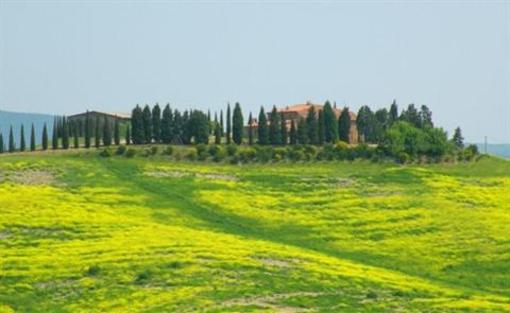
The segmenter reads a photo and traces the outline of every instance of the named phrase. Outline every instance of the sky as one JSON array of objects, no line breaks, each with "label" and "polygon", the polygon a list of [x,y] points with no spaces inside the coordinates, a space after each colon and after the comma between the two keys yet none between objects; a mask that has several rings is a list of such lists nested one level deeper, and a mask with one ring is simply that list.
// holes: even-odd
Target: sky
[{"label": "sky", "polygon": [[489,143],[510,143],[510,1],[257,1],[12,1],[0,0],[0,110],[62,114],[71,114],[93,109],[114,112],[128,112],[137,104],[169,104],[178,109],[195,108],[214,111],[224,109],[227,103],[240,102],[245,116],[251,111],[257,114],[260,107],[284,106],[309,101],[320,103],[329,100],[357,111],[363,104],[375,109],[389,106],[395,98],[400,109],[409,104],[426,105],[432,110],[434,121],[451,135],[455,126],[461,126],[467,142],[482,142],[487,135]]}]

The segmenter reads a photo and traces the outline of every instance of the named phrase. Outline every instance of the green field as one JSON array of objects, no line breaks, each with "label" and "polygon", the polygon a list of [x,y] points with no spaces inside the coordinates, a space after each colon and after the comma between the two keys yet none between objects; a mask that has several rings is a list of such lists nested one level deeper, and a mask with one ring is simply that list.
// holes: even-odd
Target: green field
[{"label": "green field", "polygon": [[130,159],[123,157],[100,158],[94,154],[68,154],[40,153],[35,155],[0,157],[0,312],[389,312],[510,312],[510,162],[486,157],[474,163],[413,166],[364,162],[289,163],[234,165],[169,161],[162,156]]}]

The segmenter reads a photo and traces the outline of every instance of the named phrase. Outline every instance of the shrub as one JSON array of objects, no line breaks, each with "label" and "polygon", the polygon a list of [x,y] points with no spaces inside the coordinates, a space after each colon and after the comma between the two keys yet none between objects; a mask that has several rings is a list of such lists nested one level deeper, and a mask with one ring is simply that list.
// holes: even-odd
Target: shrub
[{"label": "shrub", "polygon": [[259,162],[265,163],[272,159],[273,154],[272,147],[267,146],[258,146],[256,149],[256,160]]},{"label": "shrub", "polygon": [[397,158],[396,156],[398,162],[402,164],[408,163],[411,159],[409,155],[408,154],[404,152],[400,152],[399,154],[398,152]]},{"label": "shrub", "polygon": [[239,152],[239,158],[241,162],[246,163],[251,162],[255,160],[257,154],[255,149],[254,149],[250,147],[245,149],[244,149]]},{"label": "shrub", "polygon": [[306,159],[308,160],[312,160],[316,158],[317,154],[317,149],[315,146],[311,145],[305,145],[304,147],[304,151]]},{"label": "shrub", "polygon": [[287,149],[286,148],[278,147],[273,149],[273,160],[276,161],[280,161],[286,158]]},{"label": "shrub", "polygon": [[117,147],[116,151],[116,155],[123,155],[126,151],[127,149],[125,145],[121,145]]},{"label": "shrub", "polygon": [[225,149],[221,148],[221,146],[216,146],[217,149],[214,156],[213,155],[213,160],[216,162],[220,162],[225,159],[226,155],[226,153]]},{"label": "shrub", "polygon": [[125,156],[128,158],[132,158],[137,155],[137,150],[133,148],[128,148],[125,154]]},{"label": "shrub", "polygon": [[187,158],[192,161],[196,160],[197,158],[197,153],[196,149],[192,149],[188,151]]},{"label": "shrub", "polygon": [[153,146],[149,148],[151,149],[149,150],[151,155],[156,155],[158,153],[159,149],[157,146]]},{"label": "shrub", "polygon": [[110,148],[106,148],[104,149],[98,154],[102,157],[111,157],[113,154]]},{"label": "shrub", "polygon": [[162,153],[165,155],[168,155],[169,156],[173,154],[173,148],[172,146],[169,146],[165,147],[165,148]]},{"label": "shrub", "polygon": [[288,148],[287,154],[290,160],[295,161],[299,161],[304,159],[305,157],[304,151],[302,146],[298,145],[294,146],[292,146]]},{"label": "shrub", "polygon": [[150,271],[146,270],[137,275],[135,279],[135,283],[139,284],[143,284],[147,282],[151,279],[152,275],[152,274]]},{"label": "shrub", "polygon": [[208,151],[211,156],[214,157],[217,155],[221,148],[220,146],[216,145],[212,145],[208,147],[210,148],[209,149]]},{"label": "shrub", "polygon": [[87,269],[86,274],[88,276],[96,276],[100,274],[101,270],[99,266],[95,265],[91,266]]},{"label": "shrub", "polygon": [[201,143],[199,144],[197,144],[195,148],[196,148],[197,153],[199,156],[203,154],[205,154],[207,147],[205,144]]},{"label": "shrub", "polygon": [[230,156],[234,156],[237,151],[237,146],[232,144],[231,144],[227,146],[227,154]]}]

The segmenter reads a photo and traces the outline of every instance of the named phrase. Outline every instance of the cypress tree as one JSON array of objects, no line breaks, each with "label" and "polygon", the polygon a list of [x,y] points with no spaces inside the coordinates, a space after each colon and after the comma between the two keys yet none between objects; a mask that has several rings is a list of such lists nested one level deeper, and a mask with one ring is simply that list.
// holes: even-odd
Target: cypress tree
[{"label": "cypress tree", "polygon": [[130,145],[131,141],[131,137],[130,126],[128,125],[127,124],[126,133],[125,139],[126,145]]},{"label": "cypress tree", "polygon": [[308,111],[307,117],[306,120],[307,126],[306,124],[308,139],[308,143],[313,144],[317,144],[318,142],[318,125],[317,118],[314,106],[312,105],[311,105]]},{"label": "cypress tree", "polygon": [[84,133],[85,141],[85,148],[90,148],[91,144],[91,120],[89,112],[87,111],[85,119]]},{"label": "cypress tree", "polygon": [[95,126],[95,147],[98,148],[100,147],[101,134],[100,127],[100,121],[99,116],[96,117]]},{"label": "cypress tree", "polygon": [[220,130],[222,137],[224,134],[224,125],[223,112],[224,111],[220,110]]},{"label": "cypress tree", "polygon": [[176,109],[177,110],[174,110],[173,118],[172,133],[172,138],[173,142],[180,144],[184,143],[183,142],[184,125],[184,121],[182,116],[180,112]]},{"label": "cypress tree", "polygon": [[30,144],[30,151],[34,151],[36,150],[35,133],[34,124],[32,123],[31,127]]},{"label": "cypress tree", "polygon": [[401,114],[400,119],[407,122],[411,123],[413,126],[417,127],[421,127],[421,122],[419,114],[414,104],[409,104],[406,110],[404,110]]},{"label": "cypress tree", "polygon": [[216,121],[216,124],[214,128],[215,144],[220,144],[221,142],[222,135],[221,132],[221,126]]},{"label": "cypress tree", "polygon": [[324,137],[324,141],[329,143],[333,143],[337,141],[338,139],[338,134],[337,119],[334,111],[329,101],[326,101],[323,110]]},{"label": "cypress tree", "polygon": [[145,141],[145,134],[143,118],[143,112],[139,105],[136,105],[132,112],[131,123],[131,134],[132,142],[135,144],[143,144]]},{"label": "cypress tree", "polygon": [[293,145],[297,144],[297,131],[295,123],[293,119],[291,121],[289,137],[290,141],[290,144]]},{"label": "cypress tree", "polygon": [[277,145],[281,144],[281,130],[280,119],[280,115],[277,110],[276,106],[273,106],[272,112],[270,113],[269,134],[269,143],[272,145]]},{"label": "cypress tree", "polygon": [[73,145],[75,149],[78,149],[79,147],[79,131],[80,133],[79,127],[80,127],[78,122],[74,122],[73,124],[72,122],[73,128],[73,139],[74,145]]},{"label": "cypress tree", "polygon": [[42,148],[43,150],[47,150],[48,148],[48,136],[47,125],[48,124],[44,123],[42,135]]},{"label": "cypress tree", "polygon": [[103,145],[106,146],[110,146],[112,142],[111,125],[110,121],[105,115],[103,123]]},{"label": "cypress tree", "polygon": [[59,130],[57,121],[57,117],[56,119],[55,117],[52,132],[52,149],[54,150],[58,149],[58,134]]},{"label": "cypress tree", "polygon": [[161,126],[161,139],[163,143],[168,144],[172,142],[173,133],[172,126],[172,111],[169,104],[167,104],[163,110]]},{"label": "cypress tree", "polygon": [[4,134],[0,133],[0,153],[4,153],[5,148],[4,145],[3,135]]},{"label": "cypress tree", "polygon": [[326,134],[325,125],[324,110],[319,110],[318,113],[318,144],[320,144],[320,145],[324,144]]},{"label": "cypress tree", "polygon": [[268,130],[267,122],[267,118],[263,107],[261,107],[258,120],[258,143],[262,145],[265,145],[269,143]]},{"label": "cypress tree", "polygon": [[429,108],[425,105],[422,105],[420,109],[419,115],[420,123],[420,127],[423,128],[432,128],[433,126],[432,117],[432,113]]},{"label": "cypress tree", "polygon": [[153,132],[152,139],[153,137],[155,143],[159,143],[161,140],[161,110],[159,106],[160,105],[156,103],[152,110],[152,134]]},{"label": "cypress tree", "polygon": [[144,142],[147,143],[151,143],[152,141],[152,113],[149,106],[147,105],[146,105],[143,110],[143,114],[142,116],[143,122],[144,138]]},{"label": "cypress tree", "polygon": [[345,142],[349,143],[350,124],[351,122],[350,117],[349,110],[346,106],[342,111],[340,116],[338,120],[338,125],[339,139]]},{"label": "cypress tree", "polygon": [[397,121],[398,121],[399,115],[398,111],[398,107],[396,103],[396,101],[395,99],[391,105],[389,113],[389,122],[390,126]]},{"label": "cypress tree", "polygon": [[227,144],[230,144],[231,142],[231,112],[230,105],[229,102],[227,106],[226,121],[226,140]]},{"label": "cypress tree", "polygon": [[464,147],[464,141],[463,143],[464,137],[463,139],[462,133],[460,127],[457,127],[454,132],[453,138],[452,140],[456,148],[461,149]]},{"label": "cypress tree", "polygon": [[120,124],[119,119],[116,118],[114,124],[114,142],[116,146],[120,145]]},{"label": "cypress tree", "polygon": [[235,143],[239,145],[242,143],[242,138],[243,126],[244,122],[243,121],[243,117],[240,105],[237,101],[236,103],[233,112],[232,131],[234,144]]},{"label": "cypress tree", "polygon": [[368,106],[364,105],[359,110],[356,119],[356,123],[358,131],[359,136],[363,142],[375,142],[375,126],[376,120],[375,122],[375,117],[372,111]]},{"label": "cypress tree", "polygon": [[288,137],[287,124],[283,114],[280,114],[280,121],[281,127],[280,131],[281,135],[281,144],[286,145],[288,142]]},{"label": "cypress tree", "polygon": [[14,152],[16,148],[15,145],[13,131],[12,125],[10,126],[9,137],[9,151],[10,153]]},{"label": "cypress tree", "polygon": [[297,142],[300,144],[305,144],[309,143],[308,138],[308,133],[307,124],[306,120],[302,117],[300,117],[297,127]]},{"label": "cypress tree", "polygon": [[62,148],[64,149],[68,149],[69,147],[69,127],[67,119],[64,117],[63,117],[61,125],[62,141]]},{"label": "cypress tree", "polygon": [[375,139],[377,142],[381,142],[383,140],[386,129],[387,131],[389,121],[388,120],[388,112],[386,108],[378,109],[375,113],[375,122],[374,133]]},{"label": "cypress tree", "polygon": [[25,151],[26,145],[25,141],[24,126],[25,125],[21,124],[20,137],[20,151]]},{"label": "cypress tree", "polygon": [[248,143],[249,145],[253,145],[254,141],[253,134],[253,120],[251,111],[249,115],[248,126]]}]

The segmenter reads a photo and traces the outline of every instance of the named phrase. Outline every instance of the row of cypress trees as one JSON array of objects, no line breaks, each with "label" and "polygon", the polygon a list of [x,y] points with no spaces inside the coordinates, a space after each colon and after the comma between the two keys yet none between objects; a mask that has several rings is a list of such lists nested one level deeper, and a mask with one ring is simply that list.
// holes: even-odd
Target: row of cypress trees
[{"label": "row of cypress trees", "polygon": [[[55,150],[60,148],[64,149],[84,147],[89,149],[93,144],[96,148],[101,146],[120,145],[121,141],[120,127],[120,123],[118,119],[113,120],[105,116],[102,122],[98,115],[94,120],[87,111],[86,116],[84,120],[71,121],[65,117],[55,117],[53,124],[53,128],[51,143],[48,135],[48,128],[46,123],[44,123],[42,134],[40,150],[48,150],[51,144],[51,149]],[[25,138],[25,134],[24,125],[21,125],[20,134],[19,149],[15,141],[12,125],[9,131],[7,150],[4,143],[3,133],[0,133],[0,153],[6,152],[25,151],[27,150]],[[33,151],[37,150],[35,135],[35,128],[32,123],[30,137],[30,146],[28,150]],[[129,126],[127,127],[125,139],[127,144],[130,144]],[[80,142],[80,137],[84,137],[84,141],[83,146]]]}]

